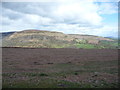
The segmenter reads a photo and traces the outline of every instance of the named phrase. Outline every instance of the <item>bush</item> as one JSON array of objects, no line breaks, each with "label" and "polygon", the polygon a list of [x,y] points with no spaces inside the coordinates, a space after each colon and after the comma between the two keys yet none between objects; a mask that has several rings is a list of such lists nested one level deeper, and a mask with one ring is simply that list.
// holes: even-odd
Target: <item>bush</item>
[{"label": "bush", "polygon": [[43,73],[41,73],[40,76],[49,76],[47,74]]}]

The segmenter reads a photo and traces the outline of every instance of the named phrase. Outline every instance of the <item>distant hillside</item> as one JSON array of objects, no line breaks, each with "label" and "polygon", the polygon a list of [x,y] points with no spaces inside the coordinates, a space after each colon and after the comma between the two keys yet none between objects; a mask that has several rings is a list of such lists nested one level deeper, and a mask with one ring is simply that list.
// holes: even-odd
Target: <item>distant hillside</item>
[{"label": "distant hillside", "polygon": [[0,33],[0,38],[3,38],[16,32],[3,32],[5,33]]},{"label": "distant hillside", "polygon": [[27,47],[44,48],[118,48],[118,45],[117,40],[115,40],[107,38],[95,36],[89,35],[70,34],[65,34],[61,32],[48,31],[38,30],[25,30],[23,31],[11,33],[6,35],[7,34],[4,34],[2,46],[5,47]]}]

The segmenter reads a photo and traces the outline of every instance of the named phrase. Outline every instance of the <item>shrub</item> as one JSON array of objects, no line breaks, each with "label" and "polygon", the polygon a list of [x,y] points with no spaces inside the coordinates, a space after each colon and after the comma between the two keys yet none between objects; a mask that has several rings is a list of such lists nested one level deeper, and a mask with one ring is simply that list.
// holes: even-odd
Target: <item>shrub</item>
[{"label": "shrub", "polygon": [[49,76],[47,74],[43,73],[41,73],[40,76]]}]

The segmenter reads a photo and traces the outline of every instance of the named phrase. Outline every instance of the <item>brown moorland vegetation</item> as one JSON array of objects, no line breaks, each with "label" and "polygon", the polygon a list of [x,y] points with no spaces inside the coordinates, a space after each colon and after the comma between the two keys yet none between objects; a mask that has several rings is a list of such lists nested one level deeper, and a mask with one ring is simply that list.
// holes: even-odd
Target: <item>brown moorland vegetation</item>
[{"label": "brown moorland vegetation", "polygon": [[3,88],[113,88],[113,87],[117,88],[118,86],[118,50],[116,49],[81,49],[63,48],[59,49],[55,48],[2,48],[3,50],[2,64],[3,66]]}]

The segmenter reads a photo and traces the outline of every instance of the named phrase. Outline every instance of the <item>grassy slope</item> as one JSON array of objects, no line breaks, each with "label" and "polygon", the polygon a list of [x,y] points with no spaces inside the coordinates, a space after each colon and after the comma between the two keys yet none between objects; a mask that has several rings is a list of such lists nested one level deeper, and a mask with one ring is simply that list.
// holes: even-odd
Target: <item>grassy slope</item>
[{"label": "grassy slope", "polygon": [[3,47],[29,47],[46,48],[84,48],[88,49],[97,48],[118,48],[117,40],[114,40],[106,38],[94,36],[88,35],[73,35],[75,34],[70,35],[64,34],[60,32],[52,32],[46,31],[30,30],[25,30],[27,31],[23,31],[15,33],[7,37],[3,38]]}]

